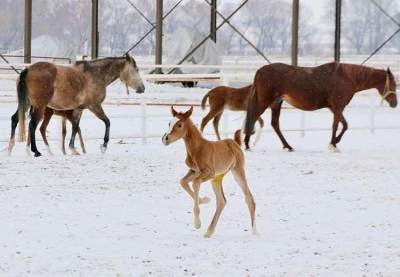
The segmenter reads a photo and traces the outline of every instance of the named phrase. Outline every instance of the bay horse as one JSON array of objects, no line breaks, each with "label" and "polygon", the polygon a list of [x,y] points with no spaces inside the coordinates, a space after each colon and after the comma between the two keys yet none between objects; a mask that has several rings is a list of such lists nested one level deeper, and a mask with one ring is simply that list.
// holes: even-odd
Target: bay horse
[{"label": "bay horse", "polygon": [[[247,86],[240,88],[236,88],[224,86],[219,86],[212,89],[202,98],[201,107],[204,111],[206,107],[207,98],[209,102],[210,110],[206,116],[202,120],[200,129],[202,133],[209,120],[213,119],[213,126],[218,140],[222,140],[218,131],[219,123],[225,108],[232,111],[246,111],[247,109],[249,96],[250,96],[252,84]],[[261,134],[264,123],[263,119],[259,116],[258,121],[260,126],[257,137]]]},{"label": "bay horse", "polygon": [[[246,202],[249,209],[253,234],[257,234],[255,222],[255,202],[247,183],[244,166],[245,162],[245,158],[240,146],[241,141],[240,136],[240,129],[235,134],[235,140],[231,139],[226,139],[218,141],[209,141],[202,137],[200,132],[193,123],[190,118],[193,111],[193,105],[189,110],[184,113],[175,111],[171,105],[171,112],[173,117],[169,124],[169,129],[162,138],[163,145],[167,146],[180,139],[184,140],[187,153],[186,164],[189,168],[188,173],[181,179],[180,183],[183,188],[194,200],[194,223],[196,230],[201,227],[199,204],[207,203],[211,200],[207,197],[199,198],[200,185],[206,181],[211,180],[212,187],[216,197],[216,211],[207,231],[204,236],[209,237],[215,232],[215,228],[221,213],[226,204],[226,199],[223,191],[222,182],[224,176],[231,170],[235,180],[239,185],[244,193]],[[192,182],[193,189],[190,187],[189,182]]]},{"label": "bay horse", "polygon": [[[255,122],[269,106],[271,110],[271,124],[283,144],[283,148],[293,152],[293,148],[287,143],[280,130],[279,119],[282,102],[285,101],[300,110],[311,111],[327,107],[334,115],[331,140],[328,148],[334,152],[339,152],[337,146],[348,127],[343,112],[353,97],[355,93],[367,89],[376,88],[384,101],[385,99],[393,109],[397,106],[396,83],[390,69],[382,70],[360,65],[332,62],[315,67],[300,67],[279,63],[266,65],[258,69],[254,78],[254,86],[249,100],[245,125],[245,141],[246,149],[249,149],[249,140],[254,131]],[[336,137],[339,121],[343,126],[341,132]]]},{"label": "bay horse", "polygon": [[[41,125],[39,129],[45,145],[49,154],[53,155],[46,136],[46,130],[49,123],[53,115],[57,115],[61,117],[62,121],[62,133],[61,146],[63,154],[66,155],[65,144],[65,139],[67,131],[66,130],[66,119],[73,125],[73,110],[54,110],[48,107],[47,107],[44,113],[44,118]],[[79,138],[83,154],[87,152],[86,151],[80,127],[79,126],[77,131]],[[27,153],[30,145],[30,136],[28,136],[27,143]],[[78,154],[77,152],[73,154]]]},{"label": "bay horse", "polygon": [[74,142],[83,110],[88,109],[104,122],[106,127],[105,132],[104,141],[100,148],[103,154],[106,150],[109,139],[110,121],[105,114],[101,105],[106,96],[106,87],[118,78],[127,85],[135,89],[137,93],[142,93],[145,89],[138,70],[135,60],[128,54],[122,57],[111,57],[87,61],[83,61],[77,62],[75,66],[68,66],[56,65],[46,62],[39,62],[31,65],[22,71],[20,75],[17,87],[18,97],[18,108],[16,113],[12,117],[12,121],[11,136],[8,149],[10,154],[14,143],[15,129],[19,120],[21,121],[20,128],[20,139],[24,137],[25,131],[24,124],[26,111],[32,106],[30,115],[29,132],[31,144],[31,150],[37,157],[41,155],[36,146],[35,133],[38,124],[41,120],[47,107],[56,110],[73,110],[73,123],[71,139],[69,146],[73,153],[77,153],[74,146]]}]

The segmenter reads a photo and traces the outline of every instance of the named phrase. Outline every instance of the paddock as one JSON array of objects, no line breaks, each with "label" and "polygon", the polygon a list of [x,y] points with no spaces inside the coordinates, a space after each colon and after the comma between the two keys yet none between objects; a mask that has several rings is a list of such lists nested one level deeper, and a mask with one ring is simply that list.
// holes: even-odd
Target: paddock
[{"label": "paddock", "polygon": [[[178,181],[186,172],[184,143],[178,142],[168,148],[162,145],[161,136],[168,129],[169,105],[146,106],[146,114],[155,116],[146,119],[146,140],[140,135],[141,117],[136,117],[144,106],[124,104],[127,98],[136,103],[147,102],[189,104],[198,103],[208,89],[184,89],[177,87],[161,86],[167,91],[155,91],[158,85],[153,85],[142,95],[125,95],[120,92],[107,96],[105,110],[111,114],[111,139],[106,153],[102,155],[99,148],[104,130],[103,123],[85,111],[81,123],[83,135],[86,140],[87,154],[78,156],[63,155],[59,147],[60,128],[59,119],[55,116],[49,126],[48,133],[54,156],[47,155],[41,140],[37,142],[44,155],[38,159],[25,155],[25,143],[17,143],[11,156],[7,156],[6,149],[10,125],[10,120],[0,120],[1,139],[0,144],[0,275],[77,276],[274,276],[396,276],[400,270],[400,250],[398,246],[400,198],[400,114],[398,108],[380,107],[377,92],[370,92],[355,98],[345,112],[350,127],[339,147],[342,153],[332,153],[327,149],[332,118],[328,111],[305,112],[306,129],[301,130],[301,112],[289,109],[282,111],[281,130],[294,129],[285,134],[295,149],[293,153],[283,152],[279,139],[271,130],[269,113],[265,114],[266,131],[253,151],[245,152],[248,182],[256,201],[256,216],[259,238],[251,234],[248,212],[242,193],[229,174],[224,181],[227,204],[218,224],[216,233],[210,240],[202,237],[214,211],[215,200],[210,184],[203,184],[199,195],[211,197],[211,202],[201,207],[202,227],[198,231],[193,228],[192,201],[182,189]],[[241,113],[231,113],[225,126],[227,134],[240,127],[244,119]],[[16,111],[16,103],[0,103],[0,118],[6,118]],[[205,112],[196,106],[194,122],[199,124]],[[215,139],[211,126],[207,126],[210,139]],[[372,113],[374,128],[370,128]],[[176,110],[188,108],[176,106]]]}]

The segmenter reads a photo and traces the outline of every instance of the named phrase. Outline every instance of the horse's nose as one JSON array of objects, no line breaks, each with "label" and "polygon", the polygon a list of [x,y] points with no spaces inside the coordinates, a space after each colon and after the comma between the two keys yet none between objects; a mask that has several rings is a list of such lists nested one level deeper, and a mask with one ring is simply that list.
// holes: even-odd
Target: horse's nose
[{"label": "horse's nose", "polygon": [[390,107],[392,108],[396,108],[398,103],[397,100],[398,99],[395,100],[390,103]]},{"label": "horse's nose", "polygon": [[168,145],[169,139],[168,135],[166,134],[162,137],[162,141],[164,145]]},{"label": "horse's nose", "polygon": [[139,93],[140,94],[144,92],[145,91],[145,87],[146,86],[142,85],[137,88],[136,93]]}]

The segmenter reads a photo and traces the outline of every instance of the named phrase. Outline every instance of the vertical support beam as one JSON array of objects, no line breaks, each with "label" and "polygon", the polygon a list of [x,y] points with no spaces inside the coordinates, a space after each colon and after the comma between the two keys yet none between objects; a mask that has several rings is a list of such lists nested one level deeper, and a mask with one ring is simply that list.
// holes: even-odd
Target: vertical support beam
[{"label": "vertical support beam", "polygon": [[92,0],[92,23],[91,38],[92,42],[91,47],[91,59],[96,59],[98,56],[99,35],[98,30],[98,0]]},{"label": "vertical support beam", "polygon": [[210,37],[215,43],[217,39],[217,19],[217,0],[211,0],[211,10],[210,27]]},{"label": "vertical support beam", "polygon": [[292,36],[291,55],[291,61],[292,65],[297,66],[298,52],[298,39],[299,19],[299,0],[293,0],[292,9]]},{"label": "vertical support beam", "polygon": [[32,25],[32,0],[25,0],[25,17],[24,38],[24,63],[31,63],[31,45]]},{"label": "vertical support beam", "polygon": [[341,0],[336,0],[335,22],[335,43],[334,47],[335,49],[334,56],[334,60],[338,62],[340,61],[340,47],[341,27]]},{"label": "vertical support beam", "polygon": [[[162,63],[162,45],[163,25],[163,0],[157,0],[156,13],[156,38],[155,59],[155,64],[157,65],[161,65]],[[156,74],[160,74],[163,70],[160,68],[156,68],[155,71]]]}]

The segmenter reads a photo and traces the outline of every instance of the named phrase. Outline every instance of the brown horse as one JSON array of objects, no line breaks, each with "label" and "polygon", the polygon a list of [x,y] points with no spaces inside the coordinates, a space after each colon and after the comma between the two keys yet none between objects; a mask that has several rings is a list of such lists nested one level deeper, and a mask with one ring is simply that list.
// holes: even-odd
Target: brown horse
[{"label": "brown horse", "polygon": [[[199,192],[201,183],[211,180],[213,190],[216,196],[217,205],[215,214],[204,236],[209,237],[214,233],[216,225],[226,202],[222,186],[222,178],[231,170],[236,181],[240,186],[244,194],[250,212],[253,234],[257,234],[255,223],[255,202],[247,184],[244,166],[245,161],[243,152],[240,147],[240,132],[235,132],[235,140],[230,139],[226,139],[218,141],[209,141],[203,138],[200,132],[193,123],[190,118],[194,107],[184,113],[178,113],[171,107],[173,118],[169,124],[169,129],[162,139],[164,145],[168,145],[182,138],[185,143],[187,153],[186,164],[189,168],[189,172],[182,178],[180,182],[182,186],[194,200],[194,222],[196,230],[201,227],[199,204],[206,203],[211,200],[207,197],[199,198]],[[189,182],[192,182],[193,190],[189,187]]]},{"label": "brown horse", "polygon": [[[254,126],[255,122],[267,108],[271,106],[271,124],[283,144],[283,148],[293,152],[293,148],[286,142],[279,128],[279,119],[282,102],[285,101],[299,109],[311,111],[327,107],[334,115],[331,140],[329,147],[333,152],[338,152],[337,146],[348,126],[343,114],[345,107],[349,104],[355,93],[367,89],[376,88],[384,101],[385,99],[393,109],[397,106],[396,85],[395,80],[389,69],[383,70],[357,65],[333,62],[314,67],[297,67],[281,63],[277,63],[264,66],[257,70],[254,80],[254,88],[250,97],[245,124],[245,139],[246,149],[248,149],[250,136],[254,133]],[[344,127],[336,137],[339,121]]]},{"label": "brown horse", "polygon": [[[247,109],[249,96],[251,91],[251,85],[244,87],[240,88],[236,88],[224,86],[219,86],[212,89],[203,97],[201,104],[202,109],[205,110],[206,106],[207,99],[209,100],[210,110],[208,114],[202,119],[201,127],[200,129],[202,133],[209,120],[213,119],[213,123],[214,129],[219,141],[221,138],[218,130],[219,122],[224,111],[226,109],[233,111],[246,111]],[[261,117],[258,120],[260,125],[259,132],[260,134],[265,123]]]},{"label": "brown horse", "polygon": [[[66,130],[66,119],[73,124],[73,110],[54,110],[48,107],[47,107],[44,114],[44,118],[41,125],[39,129],[43,139],[45,145],[49,154],[53,155],[46,136],[46,130],[52,116],[55,115],[61,116],[62,120],[62,135],[61,146],[63,154],[66,155],[65,144],[65,139],[67,131]],[[81,147],[83,153],[86,153],[85,146],[79,125],[77,131],[79,138]],[[27,143],[27,153],[29,153],[28,149],[30,145],[30,136],[28,136]],[[73,154],[78,154],[77,152]]]},{"label": "brown horse", "polygon": [[105,131],[104,142],[101,146],[102,154],[106,150],[109,139],[110,121],[105,114],[101,104],[104,100],[106,96],[106,87],[118,78],[127,85],[137,90],[136,93],[142,93],[145,89],[138,70],[135,60],[127,54],[123,57],[106,58],[90,61],[82,61],[71,67],[51,64],[46,62],[38,62],[21,71],[17,88],[18,94],[18,108],[16,113],[12,117],[11,139],[9,145],[9,154],[14,144],[15,129],[20,119],[20,135],[23,139],[25,130],[24,125],[26,111],[32,106],[31,113],[31,119],[29,125],[29,132],[31,143],[31,150],[37,156],[41,155],[36,146],[35,133],[38,124],[41,120],[47,107],[56,110],[73,110],[73,123],[71,139],[69,146],[72,151],[75,152],[74,142],[83,110],[87,108],[105,123],[106,130]]}]

